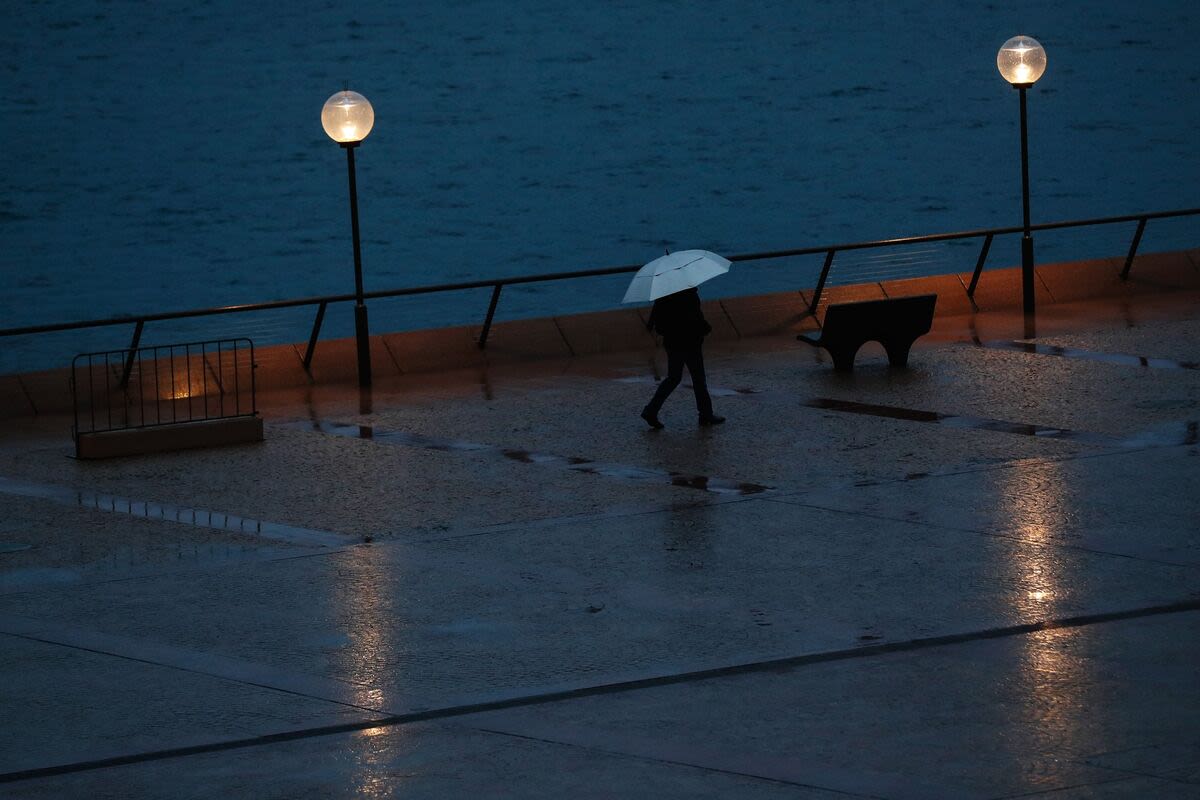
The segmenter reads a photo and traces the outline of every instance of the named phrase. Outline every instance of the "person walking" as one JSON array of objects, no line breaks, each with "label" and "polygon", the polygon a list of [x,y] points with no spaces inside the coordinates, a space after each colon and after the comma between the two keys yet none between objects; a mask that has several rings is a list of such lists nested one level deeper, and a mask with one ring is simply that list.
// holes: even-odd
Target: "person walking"
[{"label": "person walking", "polygon": [[702,348],[704,337],[713,330],[703,314],[697,289],[691,288],[661,297],[654,302],[647,326],[661,335],[668,360],[667,376],[659,385],[653,397],[639,415],[654,429],[661,429],[665,426],[659,419],[658,415],[664,403],[681,381],[685,365],[690,375],[701,427],[722,424],[726,418],[715,414],[707,387]]}]

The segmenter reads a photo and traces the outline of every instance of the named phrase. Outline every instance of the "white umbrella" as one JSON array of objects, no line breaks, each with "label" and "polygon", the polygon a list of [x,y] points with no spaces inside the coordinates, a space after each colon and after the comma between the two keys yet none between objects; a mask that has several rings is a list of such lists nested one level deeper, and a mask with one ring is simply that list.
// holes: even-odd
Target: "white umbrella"
[{"label": "white umbrella", "polygon": [[623,299],[622,303],[647,302],[697,286],[714,277],[728,272],[731,262],[719,255],[705,250],[688,250],[667,254],[644,265],[634,276]]}]

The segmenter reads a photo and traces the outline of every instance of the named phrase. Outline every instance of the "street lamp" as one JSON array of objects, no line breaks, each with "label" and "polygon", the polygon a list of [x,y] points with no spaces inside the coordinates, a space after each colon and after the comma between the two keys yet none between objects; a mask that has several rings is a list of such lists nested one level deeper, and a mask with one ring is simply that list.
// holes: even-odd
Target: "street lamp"
[{"label": "street lamp", "polygon": [[355,317],[359,386],[369,387],[372,381],[369,345],[369,336],[367,310],[364,301],[358,216],[354,150],[371,131],[374,121],[373,107],[363,95],[347,90],[333,94],[324,104],[321,114],[322,126],[329,137],[340,144],[346,151],[348,163],[350,206],[353,246],[356,295]]},{"label": "street lamp", "polygon": [[1027,127],[1026,92],[1044,73],[1047,61],[1044,48],[1034,38],[1020,35],[1007,40],[1000,49],[997,56],[997,66],[1003,78],[1019,91],[1023,212],[1022,265],[1022,291],[1026,338],[1032,338],[1035,334],[1034,262],[1030,220]]}]

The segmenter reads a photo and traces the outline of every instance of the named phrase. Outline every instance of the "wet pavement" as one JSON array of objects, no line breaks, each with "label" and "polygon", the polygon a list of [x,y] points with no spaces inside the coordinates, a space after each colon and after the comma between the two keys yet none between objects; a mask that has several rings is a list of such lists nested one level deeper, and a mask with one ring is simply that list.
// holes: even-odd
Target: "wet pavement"
[{"label": "wet pavement", "polygon": [[268,434],[261,444],[96,462],[73,461],[65,418],[4,422],[0,465],[0,797],[548,797],[1200,798],[1200,300],[1189,294],[1057,307],[1025,341],[1019,318],[997,313],[942,320],[901,372],[888,369],[882,348],[864,347],[853,375],[835,374],[822,354],[783,335],[710,348],[707,362],[722,427],[699,429],[686,385],[667,402],[664,431],[649,431],[637,416],[663,369],[663,355],[646,352],[405,377],[361,396],[355,388],[321,387],[260,398]]}]

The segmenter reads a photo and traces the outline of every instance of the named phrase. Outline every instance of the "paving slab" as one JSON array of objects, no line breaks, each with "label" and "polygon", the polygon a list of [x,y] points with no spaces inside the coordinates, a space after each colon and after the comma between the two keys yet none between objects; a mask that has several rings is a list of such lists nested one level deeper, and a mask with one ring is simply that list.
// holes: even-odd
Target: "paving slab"
[{"label": "paving slab", "polygon": [[1173,773],[1180,762],[1154,758],[1140,775],[1102,765],[1120,763],[1107,754],[1115,741],[1153,746],[1166,741],[1180,744],[1185,765],[1194,763],[1198,720],[1192,692],[1199,673],[1190,643],[1200,631],[1200,614],[1194,612],[961,644],[875,658],[815,664],[769,674],[743,675],[470,716],[458,722],[472,727],[646,757],[690,761],[864,795],[897,798],[1001,798],[1040,792],[1102,790],[1112,797],[1134,797],[1149,785],[1165,788],[1162,796],[1195,797],[1199,785]]},{"label": "paving slab", "polygon": [[[358,704],[391,714],[478,702],[890,641],[895,642],[1195,599],[1200,577],[1195,569],[899,521],[881,527],[876,517],[751,500],[640,517],[599,520],[488,535],[452,537],[419,544],[381,544],[312,557],[232,566],[219,572],[186,573],[13,594],[0,598],[0,611],[52,625],[82,625],[104,634],[236,659],[283,671],[350,683],[360,688]],[[232,596],[253,614],[221,615]]]},{"label": "paving slab", "polygon": [[28,636],[0,635],[0,669],[6,678],[0,690],[0,704],[4,709],[4,723],[0,728],[0,774],[123,756],[171,747],[183,747],[317,726],[375,719],[380,716],[357,708],[188,670],[95,652],[81,647],[66,647],[29,638],[38,634],[32,630]]},{"label": "paving slab", "polygon": [[[1200,495],[1200,474],[1196,448],[1173,447],[1131,451],[1070,460],[1017,462],[997,469],[968,471],[864,487],[852,494],[816,491],[776,498],[781,502],[875,516],[882,521],[898,520],[966,531],[990,532],[1038,545],[1053,544],[1155,561],[1200,566],[1200,512],[1192,499]],[[1139,479],[1149,473],[1157,477],[1151,484]]]},{"label": "paving slab", "polygon": [[[395,723],[350,733],[311,732],[292,741],[242,746],[184,758],[148,759],[109,769],[83,771],[5,786],[11,797],[34,798],[81,794],[104,797],[154,797],[169,785],[172,796],[339,797],[441,797],[475,793],[525,797],[777,797],[1000,798],[1032,795],[1077,798],[1195,797],[1196,785],[1178,766],[1195,764],[1197,711],[1190,691],[1197,673],[1189,646],[1200,629],[1196,611],[995,639],[975,639],[924,649],[703,679],[466,715],[438,723]],[[1138,746],[1112,751],[1115,741]]]},{"label": "paving slab", "polygon": [[441,725],[423,724],[393,729],[380,728],[341,737],[315,739],[282,746],[260,747],[115,768],[98,773],[75,774],[5,786],[6,797],[31,799],[82,796],[118,800],[170,796],[175,798],[248,797],[275,800],[342,798],[397,798],[506,797],[597,800],[614,797],[743,798],[754,800],[845,800],[848,795],[685,764],[676,764],[579,747]]}]

